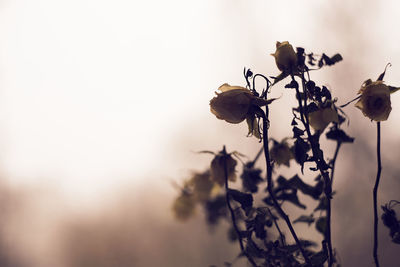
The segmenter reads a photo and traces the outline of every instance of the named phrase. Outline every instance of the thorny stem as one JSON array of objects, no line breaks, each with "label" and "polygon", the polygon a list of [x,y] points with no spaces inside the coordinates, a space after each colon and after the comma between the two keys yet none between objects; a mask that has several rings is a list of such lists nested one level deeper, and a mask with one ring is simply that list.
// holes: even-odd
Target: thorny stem
[{"label": "thorny stem", "polygon": [[233,209],[230,203],[229,194],[228,175],[228,173],[226,161],[227,154],[224,145],[222,153],[224,154],[224,162],[223,160],[224,168],[225,181],[226,199],[227,205],[231,215],[232,221],[233,226],[238,238],[240,246],[240,248],[243,254],[247,257],[249,261],[254,267],[258,267],[254,260],[249,253],[245,250],[239,229],[236,221],[236,217]]},{"label": "thorny stem", "polygon": [[269,153],[268,136],[268,125],[267,121],[269,110],[267,105],[266,107],[265,118],[263,118],[263,140],[264,154],[266,159],[267,179],[267,189],[269,193],[274,204],[275,209],[279,212],[280,216],[284,219],[296,243],[308,266],[312,266],[312,264],[306,253],[303,248],[292,225],[288,216],[283,210],[276,199],[272,186],[272,167]]},{"label": "thorny stem", "polygon": [[374,219],[374,237],[373,256],[376,267],[379,267],[378,252],[378,222],[377,201],[377,196],[381,173],[382,169],[381,160],[381,143],[380,139],[381,131],[381,127],[380,122],[377,122],[377,173],[376,178],[375,185],[373,189],[373,197]]},{"label": "thorny stem", "polygon": [[[300,114],[300,118],[305,128],[309,142],[310,142],[314,160],[324,180],[325,186],[325,191],[324,191],[327,201],[327,222],[326,226],[325,237],[328,247],[328,266],[331,267],[333,263],[333,253],[331,237],[331,198],[332,188],[331,181],[327,172],[323,170],[322,165],[324,161],[320,152],[319,154],[319,148],[315,141],[315,137],[311,133],[308,118],[307,106],[307,98],[304,73],[302,73],[301,77],[304,96],[304,107],[301,100],[300,93],[298,86],[296,87],[296,91],[299,107]],[[293,75],[292,77],[293,81],[294,79]]]}]

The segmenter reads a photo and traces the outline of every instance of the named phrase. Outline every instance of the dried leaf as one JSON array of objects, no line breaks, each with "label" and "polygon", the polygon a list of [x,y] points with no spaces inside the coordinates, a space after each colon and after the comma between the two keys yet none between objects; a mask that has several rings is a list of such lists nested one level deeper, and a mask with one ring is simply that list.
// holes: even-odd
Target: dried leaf
[{"label": "dried leaf", "polygon": [[302,215],[292,222],[295,223],[299,223],[299,222],[303,223],[307,223],[309,227],[315,220],[315,217],[314,219],[313,214],[309,215]]},{"label": "dried leaf", "polygon": [[317,231],[324,235],[325,235],[325,233],[327,225],[327,221],[326,217],[320,217],[317,221],[315,226],[316,226]]},{"label": "dried leaf", "polygon": [[297,195],[297,190],[292,190],[292,192],[290,193],[282,192],[278,195],[275,197],[279,200],[282,200],[290,202],[295,205],[303,209],[306,209],[306,206],[300,202],[300,201]]},{"label": "dried leaf", "polygon": [[322,267],[324,263],[328,260],[328,256],[326,252],[323,250],[321,250],[321,251],[315,254],[310,257],[310,260],[313,266],[320,267],[318,266]]},{"label": "dried leaf", "polygon": [[242,208],[246,213],[246,214],[251,210],[253,203],[253,196],[250,194],[241,192],[237,190],[233,189],[229,189],[228,193],[235,201],[239,202]]},{"label": "dried leaf", "polygon": [[349,136],[342,130],[338,128],[332,127],[329,132],[326,133],[327,140],[328,139],[335,140],[342,143],[352,143],[354,142],[354,138]]}]

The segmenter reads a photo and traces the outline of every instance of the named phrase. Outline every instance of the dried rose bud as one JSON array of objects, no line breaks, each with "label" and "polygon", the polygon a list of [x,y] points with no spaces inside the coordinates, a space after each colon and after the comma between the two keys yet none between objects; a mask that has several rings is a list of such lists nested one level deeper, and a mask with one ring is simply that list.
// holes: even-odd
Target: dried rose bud
[{"label": "dried rose bud", "polygon": [[270,54],[275,57],[276,64],[279,70],[283,72],[290,72],[297,64],[297,55],[292,46],[288,41],[280,42],[278,41],[276,44],[276,50],[274,54]]},{"label": "dried rose bud", "polygon": [[367,80],[358,92],[361,96],[359,101],[354,105],[362,111],[363,115],[375,121],[383,121],[387,120],[392,108],[391,109],[390,92],[389,87],[381,81],[377,81],[373,82],[371,80]]},{"label": "dried rose bud", "polygon": [[226,83],[219,87],[220,93],[215,93],[218,95],[210,101],[210,109],[213,114],[219,119],[227,121],[227,122],[236,124],[241,122],[246,119],[250,110],[251,105],[263,106],[273,101],[268,101],[260,98],[256,96],[249,90],[243,87],[237,86],[231,86]]},{"label": "dried rose bud", "polygon": [[331,106],[323,108],[321,108],[315,111],[308,114],[308,118],[310,126],[315,130],[317,131],[321,131],[321,132],[327,127],[329,123],[334,122],[338,123],[339,121],[338,115],[336,110],[333,104]]},{"label": "dried rose bud", "polygon": [[284,138],[280,143],[274,141],[274,143],[271,149],[270,150],[270,154],[271,158],[276,164],[280,165],[284,165],[288,167],[290,166],[290,160],[294,158],[293,152],[292,151],[287,143]]},{"label": "dried rose bud", "polygon": [[235,159],[234,160],[230,154],[218,153],[214,158],[211,163],[210,173],[211,175],[211,180],[217,183],[222,186],[225,184],[225,165],[226,163],[226,168],[228,180],[231,181],[235,181],[236,179],[235,167],[237,163]]}]

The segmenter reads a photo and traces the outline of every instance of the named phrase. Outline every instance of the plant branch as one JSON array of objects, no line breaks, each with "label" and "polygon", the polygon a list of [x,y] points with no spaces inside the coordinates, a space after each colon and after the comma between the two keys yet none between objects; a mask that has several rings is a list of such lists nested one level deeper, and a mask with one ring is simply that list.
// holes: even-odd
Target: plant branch
[{"label": "plant branch", "polygon": [[258,267],[254,260],[249,253],[245,250],[239,228],[238,227],[235,214],[233,209],[230,203],[229,194],[228,175],[228,173],[226,161],[226,157],[228,156],[226,152],[225,145],[222,152],[224,156],[223,165],[224,163],[225,186],[226,194],[226,199],[227,205],[231,215],[232,221],[233,226],[238,238],[241,251],[246,256],[253,267]]},{"label": "plant branch", "polygon": [[263,118],[263,140],[264,154],[266,159],[267,185],[267,189],[269,193],[274,204],[275,209],[277,210],[280,215],[285,221],[296,243],[308,266],[312,266],[311,262],[303,248],[292,225],[288,216],[283,210],[276,199],[275,195],[273,191],[272,176],[272,167],[269,153],[268,136],[268,125],[267,121],[269,110],[267,104],[265,118]]},{"label": "plant branch", "polygon": [[[327,224],[326,233],[325,233],[327,241],[328,249],[328,256],[329,254],[328,265],[329,267],[333,266],[333,250],[332,246],[331,227],[332,217],[331,213],[332,213],[331,203],[331,199],[327,199]],[[330,180],[331,192],[333,189],[333,181],[334,175],[335,165],[339,151],[341,146],[341,142],[339,141],[338,140],[336,147],[331,167],[332,167],[331,171]]]},{"label": "plant branch", "polygon": [[381,142],[380,138],[381,132],[381,126],[379,120],[377,123],[377,173],[376,178],[375,185],[373,189],[373,197],[374,219],[374,237],[373,256],[376,267],[379,267],[378,250],[378,221],[377,200],[377,196],[381,173],[382,169],[381,160]]},{"label": "plant branch", "polygon": [[[319,146],[315,138],[311,133],[308,117],[307,104],[307,92],[306,90],[304,73],[302,73],[301,76],[302,85],[304,97],[304,104],[302,103],[299,88],[300,87],[296,86],[296,93],[298,101],[300,114],[300,118],[305,128],[307,135],[308,140],[311,146],[314,161],[316,163],[322,177],[323,177],[325,186],[324,192],[327,200],[327,222],[326,226],[325,237],[328,247],[328,266],[331,267],[333,263],[333,252],[331,238],[331,209],[332,187],[330,178],[328,172],[324,170],[323,166],[324,160],[321,153],[319,153]],[[292,81],[294,78],[292,75]]]},{"label": "plant branch", "polygon": [[261,148],[257,154],[252,162],[252,164],[255,164],[261,155],[263,151],[263,150],[262,146]]}]

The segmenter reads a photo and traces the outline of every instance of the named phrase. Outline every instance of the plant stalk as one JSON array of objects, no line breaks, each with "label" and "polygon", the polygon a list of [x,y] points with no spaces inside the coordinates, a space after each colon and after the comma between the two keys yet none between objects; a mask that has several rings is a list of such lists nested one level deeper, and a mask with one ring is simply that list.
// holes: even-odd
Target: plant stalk
[{"label": "plant stalk", "polygon": [[225,146],[224,145],[223,152],[224,158],[223,162],[224,166],[225,183],[225,187],[226,193],[225,193],[227,205],[230,212],[231,217],[233,226],[238,238],[241,251],[242,251],[243,255],[245,255],[253,267],[258,267],[256,263],[249,253],[245,250],[242,238],[241,237],[240,231],[238,227],[235,214],[233,209],[230,203],[229,192],[228,177],[228,173],[226,161],[226,157],[229,155],[226,152]]},{"label": "plant stalk", "polygon": [[[307,93],[305,83],[305,78],[303,73],[301,76],[303,92],[305,96],[304,101],[304,106],[301,100],[300,93],[298,86],[296,88],[295,87],[299,106],[300,118],[305,128],[309,142],[310,142],[312,152],[315,163],[316,163],[321,175],[324,180],[325,186],[324,192],[327,200],[327,222],[325,234],[325,238],[327,243],[328,249],[328,266],[331,267],[333,263],[333,253],[331,237],[331,206],[332,190],[332,186],[330,178],[328,173],[322,169],[322,165],[321,165],[324,160],[322,157],[321,153],[318,153],[319,148],[315,141],[314,136],[312,136],[309,124],[308,115],[307,109],[303,109],[307,106]],[[294,77],[291,78],[294,80]]]},{"label": "plant stalk", "polygon": [[274,204],[275,209],[277,210],[280,215],[285,221],[296,243],[299,248],[302,255],[308,266],[312,266],[311,262],[301,244],[293,227],[287,214],[283,210],[276,199],[275,195],[273,191],[272,178],[272,168],[271,161],[269,153],[268,136],[268,125],[267,121],[269,110],[267,104],[265,118],[263,118],[263,140],[264,154],[266,159],[267,185],[267,189],[269,193]]},{"label": "plant stalk", "polygon": [[377,199],[378,189],[382,170],[381,159],[381,127],[379,120],[377,123],[377,173],[376,178],[375,185],[373,189],[373,197],[374,219],[374,237],[373,256],[376,267],[379,267],[378,250],[378,218],[377,203]]}]

